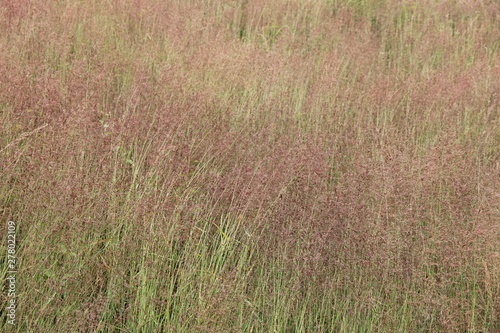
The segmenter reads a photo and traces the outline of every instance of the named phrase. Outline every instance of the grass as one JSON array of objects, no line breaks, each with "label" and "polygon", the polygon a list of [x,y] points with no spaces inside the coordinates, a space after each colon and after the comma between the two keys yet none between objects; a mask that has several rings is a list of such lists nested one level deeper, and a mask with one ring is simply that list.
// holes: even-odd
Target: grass
[{"label": "grass", "polygon": [[[10,332],[500,332],[499,132],[500,8],[495,1],[292,0],[258,1],[119,1],[33,1],[0,4],[0,119],[3,129],[0,133],[0,215],[6,227],[2,242],[7,245],[7,221],[17,222],[16,326],[7,322],[8,284],[3,287],[0,330]],[[7,248],[0,257],[3,277],[8,278]]]}]

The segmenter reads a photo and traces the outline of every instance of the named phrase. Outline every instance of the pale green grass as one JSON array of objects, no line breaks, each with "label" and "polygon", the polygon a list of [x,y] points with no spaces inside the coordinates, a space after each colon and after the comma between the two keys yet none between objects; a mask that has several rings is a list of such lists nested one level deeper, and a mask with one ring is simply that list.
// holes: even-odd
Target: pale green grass
[{"label": "pale green grass", "polygon": [[[476,6],[465,2],[329,1],[172,1],[143,4],[132,2],[115,3],[86,0],[80,3],[34,3],[23,13],[2,4],[1,70],[5,80],[0,82],[0,161],[3,172],[0,184],[0,217],[18,222],[18,292],[17,326],[8,325],[2,312],[1,332],[499,332],[498,187],[500,132],[498,93],[499,11],[492,0]],[[1,277],[7,274],[6,256],[1,256]],[[9,298],[4,293],[2,309]]]}]

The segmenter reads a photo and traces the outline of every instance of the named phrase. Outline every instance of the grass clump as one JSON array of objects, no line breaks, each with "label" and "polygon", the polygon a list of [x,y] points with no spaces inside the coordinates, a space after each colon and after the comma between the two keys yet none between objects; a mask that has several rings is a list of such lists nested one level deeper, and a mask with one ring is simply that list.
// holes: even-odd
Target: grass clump
[{"label": "grass clump", "polygon": [[[494,1],[283,1],[120,1],[43,2],[34,0],[0,4],[0,120],[4,127],[0,134],[0,213],[3,221],[17,221],[17,326],[10,325],[2,309],[1,331],[36,332],[499,332],[499,173],[500,120],[499,5]],[[7,277],[7,255],[3,256],[2,276]],[[4,289],[3,310],[9,300]]]}]

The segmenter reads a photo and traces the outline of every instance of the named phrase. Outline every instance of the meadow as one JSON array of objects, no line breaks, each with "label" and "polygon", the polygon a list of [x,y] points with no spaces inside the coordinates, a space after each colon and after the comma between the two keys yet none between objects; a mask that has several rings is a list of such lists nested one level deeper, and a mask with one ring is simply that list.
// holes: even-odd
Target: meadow
[{"label": "meadow", "polygon": [[33,0],[0,1],[0,213],[1,227],[0,269],[3,280],[9,276],[7,242],[8,220],[16,224],[16,325],[8,323],[8,281],[2,290],[0,332],[411,332],[500,332],[500,3],[495,0],[110,0],[49,1]]}]

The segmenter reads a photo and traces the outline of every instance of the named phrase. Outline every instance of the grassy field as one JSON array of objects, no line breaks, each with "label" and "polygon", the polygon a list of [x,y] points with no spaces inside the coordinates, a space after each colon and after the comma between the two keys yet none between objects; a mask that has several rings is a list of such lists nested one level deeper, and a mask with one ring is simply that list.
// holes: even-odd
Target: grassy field
[{"label": "grassy field", "polygon": [[[495,0],[164,0],[0,1],[0,166],[1,274],[5,281],[1,301],[0,332],[348,332],[500,332],[500,3]],[[15,283],[9,279],[8,222],[15,226]],[[9,320],[7,307],[15,300],[15,326]]]}]

